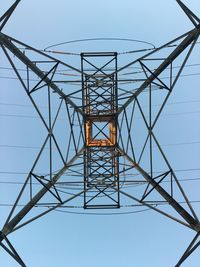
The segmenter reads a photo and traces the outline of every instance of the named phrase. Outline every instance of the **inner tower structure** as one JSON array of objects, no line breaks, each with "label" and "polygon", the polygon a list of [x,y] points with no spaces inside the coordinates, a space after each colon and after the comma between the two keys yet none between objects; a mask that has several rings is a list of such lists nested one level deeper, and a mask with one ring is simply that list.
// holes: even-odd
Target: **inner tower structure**
[{"label": "inner tower structure", "polygon": [[[84,208],[120,208],[119,196],[116,192],[119,188],[119,164],[118,153],[116,149],[117,137],[117,112],[118,108],[117,97],[117,53],[113,52],[108,52],[104,53],[81,53],[82,77],[82,90],[83,94],[82,98],[83,102],[85,142],[84,163],[84,183],[85,187],[84,200]],[[96,198],[101,195],[105,197],[102,198]],[[115,193],[113,197],[111,193]]]}]

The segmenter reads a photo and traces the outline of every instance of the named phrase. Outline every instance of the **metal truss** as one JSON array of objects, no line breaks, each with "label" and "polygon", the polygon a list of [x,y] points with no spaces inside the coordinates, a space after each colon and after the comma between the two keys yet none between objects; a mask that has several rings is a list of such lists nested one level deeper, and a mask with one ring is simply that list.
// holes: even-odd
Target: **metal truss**
[{"label": "metal truss", "polygon": [[[84,195],[84,208],[120,208],[119,195],[119,178],[118,153],[116,149],[117,135],[117,119],[116,114],[118,109],[117,100],[117,53],[81,53],[82,65],[82,71],[83,109],[85,116],[84,126],[85,132],[85,147],[86,147],[84,155],[84,181],[85,189],[90,188]],[[102,65],[95,65],[90,61],[98,59],[98,64],[104,64]],[[87,65],[93,66],[90,70],[87,74]],[[98,196],[103,194],[105,198],[102,200]],[[106,71],[108,64],[111,71]],[[118,194],[115,194],[115,190],[117,190]]]},{"label": "metal truss", "polygon": [[[46,132],[46,136],[31,169],[17,198],[0,233],[0,246],[22,266],[26,266],[8,239],[8,235],[54,210],[63,207],[77,207],[87,209],[118,209],[124,206],[136,207],[147,207],[191,229],[197,234],[176,266],[180,266],[185,260],[200,244],[198,240],[200,233],[200,222],[191,204],[156,137],[155,128],[166,103],[196,43],[200,33],[200,19],[180,1],[177,2],[195,26],[192,30],[126,64],[122,67],[118,67],[118,52],[80,53],[81,69],[76,68],[3,33],[2,30],[20,1],[18,0],[11,7],[0,19],[0,45],[4,55],[4,59],[11,65],[22,86],[41,120]],[[79,79],[70,80],[60,76],[61,68],[74,71]],[[48,112],[41,111],[39,103],[41,99],[47,103]],[[18,69],[22,66],[26,68],[26,80]],[[61,115],[65,116],[65,124],[61,129],[59,119]],[[131,73],[125,71],[131,66],[141,70]],[[162,104],[155,110],[154,100],[159,98]],[[181,65],[175,71],[172,65],[177,62]],[[39,207],[43,210],[38,211],[35,207]],[[57,107],[55,112],[51,106]]]}]

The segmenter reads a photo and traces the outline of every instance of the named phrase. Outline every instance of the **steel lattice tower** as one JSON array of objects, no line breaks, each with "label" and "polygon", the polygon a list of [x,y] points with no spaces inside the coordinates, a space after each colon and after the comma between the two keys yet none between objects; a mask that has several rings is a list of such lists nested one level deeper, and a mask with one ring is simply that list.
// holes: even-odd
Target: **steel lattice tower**
[{"label": "steel lattice tower", "polygon": [[[80,54],[81,69],[79,69],[34,48],[3,33],[2,30],[20,1],[17,0],[0,19],[0,45],[5,57],[9,62],[42,122],[47,133],[46,138],[39,152],[5,223],[0,233],[0,246],[22,266],[26,266],[7,237],[13,232],[56,209],[68,205],[78,205],[85,209],[120,209],[129,199],[130,207],[136,205],[147,207],[195,231],[195,236],[191,243],[176,266],[180,266],[185,260],[199,245],[200,225],[199,220],[190,202],[160,145],[154,131],[155,126],[172,91],[196,43],[200,33],[200,19],[179,0],[177,2],[195,26],[192,30],[132,61],[122,67],[118,67],[118,52],[85,52]],[[57,74],[60,67],[71,69],[80,75],[80,80],[70,80],[60,79]],[[57,127],[60,112],[65,113],[67,130],[65,140],[60,143],[60,136]],[[131,66],[138,67],[143,71],[135,78],[121,79],[118,75]],[[47,119],[40,109],[37,100],[42,97],[46,97],[48,105]],[[64,191],[66,186],[73,188],[74,183],[80,187],[79,192],[67,198]],[[153,117],[153,99],[160,95],[162,99],[162,104]],[[24,81],[17,67],[19,63],[26,67],[27,82]],[[76,83],[81,84],[81,89],[68,91],[68,83]],[[126,190],[123,185],[127,183],[134,185],[142,185],[136,190]],[[182,64],[174,73],[173,64],[180,56]],[[135,134],[142,126],[146,134],[144,138]],[[120,89],[122,84],[132,81],[131,88]],[[21,209],[18,205],[21,200],[27,199],[28,194],[27,204]],[[57,110],[53,115],[52,106],[53,101],[59,104]],[[45,211],[41,212],[35,211],[36,206],[46,207]],[[130,179],[122,179],[122,175],[127,176],[134,174],[136,178]],[[169,80],[164,80],[161,75],[168,72]],[[159,205],[161,201],[169,206],[168,210]],[[45,149],[48,143],[48,165],[45,161],[47,154]],[[73,178],[73,174],[79,174],[83,179]],[[142,106],[145,102],[148,106],[148,111]],[[142,123],[136,123],[138,114]],[[24,47],[26,53],[17,47]],[[37,82],[33,81],[33,77],[37,77]],[[169,48],[167,56],[165,48]],[[169,183],[162,183],[168,179]],[[14,60],[10,55],[15,55]],[[185,204],[180,204],[183,199]],[[74,154],[70,153],[73,148]]]}]

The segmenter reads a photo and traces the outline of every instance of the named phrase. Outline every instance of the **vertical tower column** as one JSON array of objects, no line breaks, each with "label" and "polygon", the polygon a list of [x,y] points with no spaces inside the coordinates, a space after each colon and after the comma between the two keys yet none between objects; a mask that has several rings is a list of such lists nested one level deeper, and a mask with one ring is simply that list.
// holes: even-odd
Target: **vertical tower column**
[{"label": "vertical tower column", "polygon": [[84,199],[84,208],[116,208],[120,207],[119,198],[119,193],[116,194],[116,190],[119,186],[119,164],[118,153],[116,149],[117,139],[117,112],[118,108],[117,99],[117,53],[106,52],[108,53],[81,53],[82,77],[82,87],[83,93],[82,97],[83,101],[83,110],[85,117],[84,125],[85,137],[84,170],[84,179],[85,189],[90,189],[85,192]]}]

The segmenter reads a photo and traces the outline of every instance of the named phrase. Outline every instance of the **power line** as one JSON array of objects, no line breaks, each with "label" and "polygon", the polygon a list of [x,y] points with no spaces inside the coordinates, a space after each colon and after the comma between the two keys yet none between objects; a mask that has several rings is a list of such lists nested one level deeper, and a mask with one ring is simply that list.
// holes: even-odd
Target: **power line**
[{"label": "power line", "polygon": [[[1,148],[10,148],[25,149],[41,149],[41,147],[37,146],[30,146],[16,145],[10,145],[4,144],[6,145],[0,145]],[[51,149],[47,147],[43,148],[48,150]]]},{"label": "power line", "polygon": [[[198,71],[197,73],[185,74],[180,75],[179,78],[194,76],[199,76],[200,74]],[[15,80],[20,80],[16,77],[2,76],[1,77],[0,75],[0,79]],[[38,79],[30,79],[28,80],[33,82],[37,82],[40,80]],[[168,79],[171,77],[166,76],[168,77],[163,77],[160,79]],[[122,75],[136,74],[135,71],[134,73],[130,73],[124,74]],[[80,85],[81,84],[81,80],[80,82],[78,81],[77,80],[77,85]],[[26,78],[22,78],[23,81],[27,81],[28,79]],[[126,84],[135,82],[133,81],[129,82],[126,82]],[[72,82],[71,84],[69,80],[68,84],[73,85],[74,85]],[[66,75],[68,74],[63,74]],[[137,73],[139,73],[138,71]]]},{"label": "power line", "polygon": [[[76,212],[64,210],[57,209],[54,211],[65,213],[67,213],[81,215],[94,215],[101,216],[99,215],[103,216],[116,215],[126,215],[131,214],[144,212],[152,210],[151,208],[146,208],[146,209],[134,211],[120,212],[111,212],[105,213],[99,212],[101,213],[93,212],[95,213],[91,212]],[[162,204],[155,204],[152,206],[156,207],[161,205],[165,205],[169,203],[164,203]],[[190,203],[200,203],[200,200],[196,200],[194,201],[190,201]],[[179,204],[186,204],[186,202],[179,202]]]},{"label": "power line", "polygon": [[[76,212],[64,210],[56,209],[55,212],[67,213],[71,214],[82,215],[87,215],[104,216],[119,215],[123,215],[134,214],[143,212],[148,211],[152,210],[150,209],[152,208],[146,208],[146,209],[134,211],[126,212],[113,212],[105,213],[99,212],[101,213],[93,212]],[[156,206],[155,204],[154,206]]]},{"label": "power line", "polygon": [[[40,117],[39,116],[25,115],[9,114],[4,113],[0,113],[0,116],[3,117],[9,117],[22,118],[31,119],[29,118],[34,119],[40,119]],[[196,110],[198,111],[191,111],[183,112],[175,113],[161,114],[161,116],[178,116],[183,115],[198,114],[200,113],[200,110]],[[66,120],[63,118],[59,118],[59,120]],[[76,126],[80,126],[78,125],[73,125]],[[45,116],[44,118],[46,119]]]},{"label": "power line", "polygon": [[200,144],[200,141],[196,141],[192,142],[193,141],[189,142],[184,142],[178,143],[164,144],[160,145],[163,146],[176,146],[189,145],[193,145]]},{"label": "power line", "polygon": [[[200,168],[192,168],[190,169],[178,169],[172,170],[175,172],[189,172],[200,171]],[[16,175],[23,174],[27,175],[29,173],[25,172],[18,172],[4,171],[0,171],[0,175],[9,174]],[[179,179],[179,181],[191,181],[200,180],[200,177],[193,177],[195,178],[191,178]],[[0,183],[6,183],[4,184],[8,183],[13,184],[11,183],[15,184],[15,183],[19,184],[23,184],[23,182],[7,181],[0,181]],[[66,182],[69,184],[72,182]],[[127,183],[130,181],[126,181]],[[82,182],[78,182],[76,183],[80,183]],[[170,182],[172,181],[167,181]],[[74,187],[74,184],[73,185]]]},{"label": "power line", "polygon": [[[117,212],[95,212],[81,212],[65,210],[61,210],[59,207],[59,209],[55,209],[54,212],[68,213],[72,214],[81,215],[88,215],[103,216],[122,215],[126,215],[131,214],[140,213],[152,210],[151,208],[147,208],[138,210],[131,211]],[[130,208],[142,206],[144,205],[140,204],[142,205],[137,204],[139,205],[121,205],[121,208]],[[55,206],[49,205],[36,205],[35,208],[51,208]],[[169,203],[165,202],[163,203],[156,203],[152,205],[152,206],[156,207],[165,205],[169,205]],[[6,203],[4,204],[0,204],[0,207],[11,207],[14,205]],[[75,209],[79,209],[83,207],[73,206],[67,206],[67,208]],[[198,203],[200,203],[200,200],[193,200],[195,201],[190,201],[191,204]],[[180,201],[179,204],[186,204],[186,202],[184,201]],[[19,205],[19,204],[15,206],[25,207],[24,206],[26,205]],[[65,208],[64,206],[63,208]]]},{"label": "power line", "polygon": [[[200,103],[200,100],[188,100],[186,101],[178,101],[166,103],[166,106],[171,105],[187,104],[188,103]],[[12,106],[32,108],[33,106],[34,105],[26,104],[10,103],[0,102],[0,105],[3,106]],[[45,109],[49,108],[46,106],[37,106],[40,108],[47,108]],[[151,105],[154,106],[159,106],[162,104],[153,104],[155,105]]]},{"label": "power line", "polygon": [[[37,146],[31,146],[15,145],[2,144],[1,143],[0,148],[9,148],[24,149],[41,149],[41,147]],[[189,145],[193,145],[200,144],[200,141],[193,141],[195,142],[190,141],[190,142],[173,143],[167,144],[163,144],[160,146],[176,146]],[[49,150],[50,148],[48,147],[43,148]],[[71,149],[71,151],[76,151],[73,149]]]},{"label": "power line", "polygon": [[[185,68],[189,68],[193,67],[200,66],[200,63],[195,63],[191,64],[187,64],[183,67]],[[67,69],[60,69],[55,72],[56,73],[60,74],[58,73],[62,72],[67,71],[71,72],[75,70],[69,69],[65,68]],[[13,71],[13,68],[11,67],[2,67],[1,65],[0,69],[3,70],[9,70]],[[20,73],[20,71],[23,72],[27,72],[27,69],[20,68],[16,68],[18,72],[19,71]],[[138,69],[139,67],[130,66],[128,67],[126,68],[128,69]],[[171,68],[170,69],[176,69],[181,67],[179,66],[174,66]],[[84,70],[88,71],[92,70],[91,71],[94,69],[88,68],[87,68]],[[105,70],[111,70],[109,71],[115,70],[110,68],[105,68]],[[168,69],[170,68],[166,68]]]},{"label": "power line", "polygon": [[[10,103],[0,102],[0,105],[3,106],[13,106],[22,107],[33,108],[33,105],[27,104],[22,104],[14,103]],[[49,108],[46,106],[39,106],[39,108]]]}]

